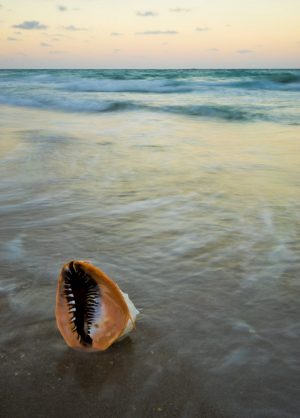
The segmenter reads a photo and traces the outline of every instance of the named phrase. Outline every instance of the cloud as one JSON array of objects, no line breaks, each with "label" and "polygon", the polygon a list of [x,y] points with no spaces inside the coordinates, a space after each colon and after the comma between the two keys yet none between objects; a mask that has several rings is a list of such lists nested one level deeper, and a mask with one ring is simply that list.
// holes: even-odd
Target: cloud
[{"label": "cloud", "polygon": [[179,13],[186,12],[190,12],[191,10],[192,9],[185,8],[181,8],[177,7],[179,8],[170,8],[169,11],[172,12]]},{"label": "cloud", "polygon": [[140,12],[142,11],[137,11],[136,14],[137,16],[144,17],[153,17],[159,15],[155,12],[151,11]]},{"label": "cloud", "polygon": [[211,48],[207,50],[210,52],[219,52],[219,49],[217,48]]},{"label": "cloud", "polygon": [[111,34],[109,35],[114,36],[122,36],[123,34],[124,33],[116,32],[111,32]]},{"label": "cloud", "polygon": [[41,41],[40,46],[45,47],[51,47],[51,45],[47,43],[43,42],[42,43]]},{"label": "cloud", "polygon": [[236,52],[240,54],[245,54],[252,53],[255,51],[248,49],[240,49],[236,51]]},{"label": "cloud", "polygon": [[178,34],[178,32],[174,30],[168,30],[164,31],[158,30],[147,30],[149,31],[139,32],[134,33],[137,35],[174,35]]},{"label": "cloud", "polygon": [[19,41],[19,39],[14,37],[7,37],[7,40],[10,41]]},{"label": "cloud", "polygon": [[69,26],[64,26],[64,29],[70,31],[84,31],[88,30],[86,28],[78,27],[77,27],[73,25],[67,25]]},{"label": "cloud", "polygon": [[32,20],[34,21],[24,21],[24,22],[17,25],[13,25],[14,28],[29,30],[33,30],[36,29],[40,30],[42,29],[46,29],[47,27],[46,25],[39,23],[41,22],[36,21]]},{"label": "cloud", "polygon": [[67,11],[67,7],[63,5],[57,5],[58,10],[62,12]]},{"label": "cloud", "polygon": [[198,27],[194,30],[201,32],[209,31],[211,29],[207,27]]}]

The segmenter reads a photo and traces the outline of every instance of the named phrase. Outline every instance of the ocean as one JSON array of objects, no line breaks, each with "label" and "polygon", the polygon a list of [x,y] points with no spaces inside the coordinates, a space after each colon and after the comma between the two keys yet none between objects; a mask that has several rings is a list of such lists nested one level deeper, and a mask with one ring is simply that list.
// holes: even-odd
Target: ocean
[{"label": "ocean", "polygon": [[139,111],[190,116],[229,121],[266,121],[295,125],[299,125],[300,70],[107,70],[0,70],[1,104],[49,110],[86,113],[96,113],[130,111],[134,112]]},{"label": "ocean", "polygon": [[[0,70],[0,259],[0,305],[2,329],[0,337],[0,409],[5,417],[42,417],[73,416],[138,418],[159,417],[297,418],[300,410],[300,306],[299,302],[300,240],[300,70]],[[103,353],[81,354],[68,348],[56,328],[54,310],[57,279],[62,264],[73,259],[89,260],[113,278],[141,312],[135,332]]]}]

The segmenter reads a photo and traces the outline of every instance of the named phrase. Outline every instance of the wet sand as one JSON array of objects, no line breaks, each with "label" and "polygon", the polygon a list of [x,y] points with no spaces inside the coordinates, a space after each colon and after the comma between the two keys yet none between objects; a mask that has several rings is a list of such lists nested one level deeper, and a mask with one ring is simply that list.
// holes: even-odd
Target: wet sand
[{"label": "wet sand", "polygon": [[[26,277],[26,273],[20,268],[17,274],[23,274],[23,279],[26,284],[26,292],[35,294],[37,281],[43,283],[43,289],[38,289],[45,297],[45,316],[40,320],[26,314],[16,320],[10,316],[9,304],[5,298],[1,298],[1,318],[6,324],[6,333],[0,354],[1,359],[0,392],[1,416],[8,418],[37,417],[99,417],[103,418],[122,417],[217,417],[226,417],[222,411],[221,402],[215,401],[206,393],[205,376],[194,372],[193,364],[178,357],[173,347],[164,342],[164,336],[146,315],[141,314],[136,330],[133,334],[104,352],[94,353],[82,353],[68,348],[56,328],[54,315],[51,315],[51,305],[54,305],[55,283],[51,277]],[[157,346],[157,340],[162,342]]]}]

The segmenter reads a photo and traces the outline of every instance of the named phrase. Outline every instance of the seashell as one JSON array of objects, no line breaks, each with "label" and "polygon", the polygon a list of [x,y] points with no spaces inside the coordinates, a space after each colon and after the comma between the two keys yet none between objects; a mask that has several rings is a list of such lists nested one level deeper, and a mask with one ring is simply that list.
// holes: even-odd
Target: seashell
[{"label": "seashell", "polygon": [[132,303],[127,294],[123,293],[116,283],[98,268],[88,262],[84,261],[74,260],[64,265],[59,276],[56,297],[56,320],[58,328],[66,342],[71,348],[89,351],[102,351],[108,348],[112,344],[128,335],[135,326],[136,317],[139,312]]}]

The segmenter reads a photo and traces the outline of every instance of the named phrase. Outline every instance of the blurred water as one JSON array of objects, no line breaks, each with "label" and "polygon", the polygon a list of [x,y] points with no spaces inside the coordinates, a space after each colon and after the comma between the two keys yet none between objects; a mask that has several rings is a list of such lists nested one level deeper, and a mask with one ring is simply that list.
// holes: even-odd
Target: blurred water
[{"label": "blurred water", "polygon": [[300,111],[300,70],[295,69],[285,70],[0,70],[0,104],[41,109],[49,109],[67,112],[90,113],[110,112],[115,113],[126,111],[184,115],[196,118],[226,121],[270,121],[281,124],[299,125]]},{"label": "blurred water", "polygon": [[[44,416],[49,405],[48,417],[58,413],[52,403],[61,400],[60,409],[67,417],[73,409],[94,417],[93,406],[104,416],[169,416],[288,417],[299,417],[300,403],[299,324],[300,202],[299,127],[262,122],[224,123],[177,115],[133,112],[90,114],[71,114],[44,110],[1,107],[0,115],[1,133],[0,149],[1,279],[0,284],[2,331],[0,338],[3,397],[1,403],[6,416],[27,416],[22,406],[29,405],[33,416]],[[56,279],[63,262],[76,258],[90,260],[115,279],[142,312],[137,328],[130,341],[118,344],[106,353],[83,356],[69,350],[55,328],[54,310]],[[33,394],[38,385],[40,393],[38,401]]]}]

